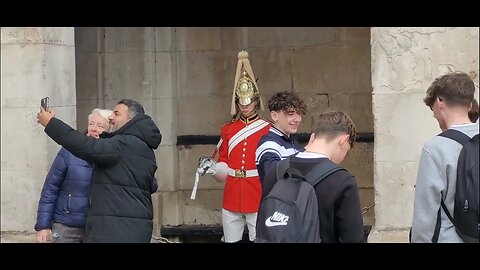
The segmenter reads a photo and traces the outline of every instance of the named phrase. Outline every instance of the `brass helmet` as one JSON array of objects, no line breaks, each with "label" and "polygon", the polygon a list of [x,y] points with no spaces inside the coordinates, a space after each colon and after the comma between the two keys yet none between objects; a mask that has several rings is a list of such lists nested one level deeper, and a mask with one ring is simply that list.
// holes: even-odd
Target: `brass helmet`
[{"label": "brass helmet", "polygon": [[231,111],[231,115],[236,115],[237,111],[236,103],[237,99],[240,105],[248,105],[255,100],[259,99],[260,110],[263,110],[263,103],[260,96],[253,72],[248,57],[248,51],[240,51],[238,54],[238,62],[236,71],[235,80],[232,98]]}]

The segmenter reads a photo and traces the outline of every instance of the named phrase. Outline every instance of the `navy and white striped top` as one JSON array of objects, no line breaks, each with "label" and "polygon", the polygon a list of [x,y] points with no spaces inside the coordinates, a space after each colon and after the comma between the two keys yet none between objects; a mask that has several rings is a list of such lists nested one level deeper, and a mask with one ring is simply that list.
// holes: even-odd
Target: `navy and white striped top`
[{"label": "navy and white striped top", "polygon": [[293,140],[278,129],[272,126],[267,134],[262,137],[259,142],[258,146],[256,150],[256,164],[260,179],[262,183],[264,178],[267,171],[275,168],[277,162],[298,152],[304,152],[304,146],[299,145],[297,141]]}]

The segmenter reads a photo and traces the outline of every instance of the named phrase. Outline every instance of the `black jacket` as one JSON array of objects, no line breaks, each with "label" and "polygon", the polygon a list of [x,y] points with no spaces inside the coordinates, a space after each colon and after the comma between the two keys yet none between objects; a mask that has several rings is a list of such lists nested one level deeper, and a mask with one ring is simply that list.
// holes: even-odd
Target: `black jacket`
[{"label": "black jacket", "polygon": [[99,140],[89,137],[73,129],[59,119],[52,118],[45,128],[45,132],[55,141],[80,158],[92,163],[95,165],[92,178],[92,184],[90,196],[90,206],[87,217],[84,242],[150,242],[153,226],[153,209],[151,197],[152,181],[155,181],[154,174],[157,168],[155,156],[153,150],[157,148],[161,141],[161,135],[158,128],[148,115],[139,115],[129,121],[120,129],[112,133],[104,133]]},{"label": "black jacket", "polygon": [[[315,186],[315,191],[317,196],[320,225],[320,235],[322,243],[359,243],[363,242],[363,221],[359,197],[359,193],[355,177],[345,170],[341,170],[333,173]],[[305,175],[317,164],[326,160],[326,158],[314,158],[308,159],[292,157],[290,164],[291,167],[297,169]],[[262,185],[262,199],[269,193],[276,181],[276,170],[271,169],[267,174]]]}]

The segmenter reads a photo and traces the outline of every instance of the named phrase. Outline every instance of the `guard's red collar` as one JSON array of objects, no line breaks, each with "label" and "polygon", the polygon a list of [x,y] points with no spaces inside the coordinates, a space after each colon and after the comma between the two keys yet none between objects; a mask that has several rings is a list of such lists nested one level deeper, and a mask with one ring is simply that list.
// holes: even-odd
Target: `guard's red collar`
[{"label": "guard's red collar", "polygon": [[259,117],[257,113],[255,111],[251,116],[247,117],[245,117],[242,115],[240,115],[240,120],[246,124],[248,124],[258,119]]}]

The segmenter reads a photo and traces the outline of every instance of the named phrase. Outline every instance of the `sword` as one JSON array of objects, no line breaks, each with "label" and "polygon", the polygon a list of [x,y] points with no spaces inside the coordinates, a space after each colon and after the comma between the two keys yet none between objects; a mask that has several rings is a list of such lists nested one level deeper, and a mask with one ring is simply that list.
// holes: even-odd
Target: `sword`
[{"label": "sword", "polygon": [[[199,180],[199,176],[200,176],[197,170],[195,177],[194,183],[194,187],[193,187],[190,199],[193,200],[195,200],[198,187]],[[208,169],[208,167],[204,169],[202,175],[204,175]]]},{"label": "sword", "polygon": [[[198,187],[198,186],[200,175],[197,170],[195,175],[194,186],[192,190],[191,196],[190,198],[191,200],[195,200]],[[213,152],[211,156],[211,158],[214,158],[219,149],[221,144],[223,141],[221,138],[219,142]],[[204,168],[203,172],[201,175],[203,176],[206,172],[208,170],[208,166],[207,168]],[[201,157],[200,157],[199,162],[200,164],[200,161]]]},{"label": "sword", "polygon": [[200,173],[196,172],[194,184],[194,187],[193,187],[190,199],[193,200],[195,200],[196,196],[197,189],[198,187],[199,178],[199,174]]}]

